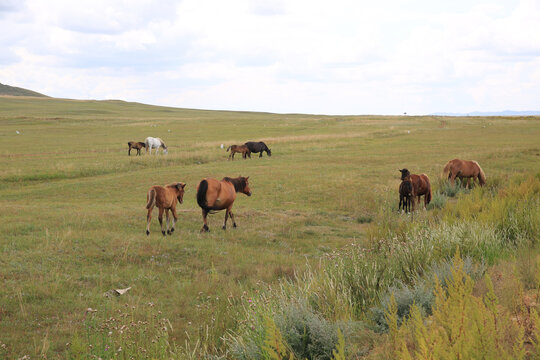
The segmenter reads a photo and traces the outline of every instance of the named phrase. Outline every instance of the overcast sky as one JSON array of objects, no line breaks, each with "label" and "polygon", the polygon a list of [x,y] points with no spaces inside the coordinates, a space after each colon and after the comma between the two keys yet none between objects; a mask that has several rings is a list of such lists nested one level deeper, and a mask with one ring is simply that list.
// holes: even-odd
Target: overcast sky
[{"label": "overcast sky", "polygon": [[153,104],[193,108],[331,114],[425,114],[436,112],[457,112],[540,109],[540,0],[418,0],[396,1],[240,0],[127,1],[104,0],[0,0],[0,83],[27,88],[55,97],[83,99],[119,99]]}]

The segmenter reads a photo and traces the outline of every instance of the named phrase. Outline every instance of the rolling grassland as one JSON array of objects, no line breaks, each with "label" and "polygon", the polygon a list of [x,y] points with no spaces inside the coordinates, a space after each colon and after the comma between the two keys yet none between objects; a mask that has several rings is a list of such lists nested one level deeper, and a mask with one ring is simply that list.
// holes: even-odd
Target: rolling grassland
[{"label": "rolling grassland", "polygon": [[[248,341],[247,326],[259,326],[248,322],[249,307],[269,289],[292,284],[301,289],[303,274],[316,274],[330,260],[351,248],[372,248],[375,241],[405,235],[443,220],[450,225],[475,218],[475,200],[490,210],[496,206],[484,199],[501,191],[525,195],[534,217],[538,215],[538,190],[534,190],[540,168],[540,117],[334,116],[193,110],[161,107],[118,101],[85,101],[43,98],[0,97],[0,357],[84,358],[76,354],[92,354],[104,358],[122,357],[110,345],[129,332],[129,339],[122,343],[125,353],[132,342],[141,346],[150,358],[197,357],[204,353],[231,354]],[[488,190],[479,189],[450,198],[436,193],[437,207],[415,213],[415,219],[397,213],[399,169],[406,167],[414,173],[428,173],[436,191],[442,192],[445,185],[438,179],[445,163],[453,157],[478,160],[488,178]],[[239,194],[233,208],[239,228],[222,231],[223,211],[209,216],[210,233],[201,234],[202,217],[195,199],[197,182],[205,177],[250,176],[251,198]],[[175,234],[162,237],[155,210],[150,236],[146,237],[146,190],[151,186],[181,181],[187,184]],[[381,298],[375,294],[363,307],[351,296],[347,305],[334,301],[334,310],[317,308],[326,318],[357,320]],[[251,140],[264,140],[272,150],[272,157],[227,160],[226,147]],[[167,156],[127,156],[127,141],[144,141],[146,136],[161,137],[170,149]],[[513,257],[515,252],[483,247],[465,254],[490,266]],[[412,258],[410,278],[396,270],[395,276],[412,285],[416,263]],[[536,245],[538,227],[518,233]],[[126,295],[114,296],[110,290],[130,288]],[[516,191],[506,185],[514,180]],[[487,219],[481,226],[490,229]]]}]

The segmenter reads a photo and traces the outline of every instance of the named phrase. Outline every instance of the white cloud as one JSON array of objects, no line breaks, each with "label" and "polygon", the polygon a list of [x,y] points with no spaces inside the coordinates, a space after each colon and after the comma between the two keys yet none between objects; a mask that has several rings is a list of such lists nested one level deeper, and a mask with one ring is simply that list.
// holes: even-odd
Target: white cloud
[{"label": "white cloud", "polygon": [[14,30],[0,33],[0,46],[5,50],[0,56],[0,82],[25,87],[54,96],[76,98],[114,98],[167,105],[199,108],[321,113],[426,113],[438,111],[462,112],[508,108],[517,110],[536,109],[539,96],[540,69],[540,5],[534,0],[485,2],[460,0],[450,3],[415,0],[407,3],[387,0],[368,5],[352,0],[327,1],[193,0],[161,2],[157,7],[153,1],[47,1],[29,0],[22,5],[12,2],[0,7],[0,28]]}]

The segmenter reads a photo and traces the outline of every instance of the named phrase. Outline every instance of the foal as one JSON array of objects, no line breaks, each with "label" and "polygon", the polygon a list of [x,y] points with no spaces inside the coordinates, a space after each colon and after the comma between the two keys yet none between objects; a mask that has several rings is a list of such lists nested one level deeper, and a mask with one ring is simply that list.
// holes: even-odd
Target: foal
[{"label": "foal", "polygon": [[251,159],[251,152],[248,147],[248,146],[244,144],[245,145],[232,145],[228,147],[226,151],[228,152],[230,149],[230,156],[229,154],[228,160],[232,159],[231,158],[231,156],[233,161],[235,153],[242,153],[242,158],[245,159],[249,156]]},{"label": "foal", "polygon": [[132,149],[136,149],[137,151],[137,155],[141,155],[141,149],[146,147],[144,142],[140,142],[130,141],[128,143],[129,148],[128,150],[128,154],[130,157],[130,153]]},{"label": "foal", "polygon": [[408,176],[402,182],[399,187],[399,191],[400,199],[398,210],[403,209],[406,213],[411,211],[411,203],[414,210],[414,195],[412,182]]},{"label": "foal", "polygon": [[[166,228],[167,234],[171,235],[174,231],[176,222],[178,219],[176,212],[176,205],[177,201],[181,204],[183,203],[183,199],[185,184],[181,182],[170,184],[164,187],[160,186],[152,186],[147,193],[147,202],[146,209],[148,209],[147,218],[147,225],[146,234],[150,235],[150,229],[151,214],[154,206],[157,206],[159,210],[159,214],[158,218],[161,226],[162,233],[165,237],[165,232],[163,224],[163,212],[166,211]],[[169,210],[171,211],[173,218],[171,229],[169,231]]]}]

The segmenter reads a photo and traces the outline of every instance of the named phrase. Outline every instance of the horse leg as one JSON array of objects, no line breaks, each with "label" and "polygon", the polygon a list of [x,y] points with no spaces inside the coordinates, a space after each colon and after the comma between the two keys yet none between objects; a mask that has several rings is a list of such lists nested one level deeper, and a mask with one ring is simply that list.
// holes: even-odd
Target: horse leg
[{"label": "horse leg", "polygon": [[208,213],[204,210],[202,210],[203,222],[203,227],[202,227],[200,232],[209,232],[209,228],[207,224],[207,215]]},{"label": "horse leg", "polygon": [[228,209],[229,217],[230,215],[232,222],[233,220],[233,228],[236,228],[237,226],[237,225],[235,221],[234,216],[231,210],[232,209],[232,205],[230,209]]},{"label": "horse leg", "polygon": [[129,147],[128,152],[128,156],[130,156],[131,147]]},{"label": "horse leg", "polygon": [[147,237],[150,233],[150,229],[149,231],[151,219],[151,215],[153,208],[153,207],[149,209],[148,208],[147,219],[147,226],[146,231]]},{"label": "horse leg", "polygon": [[235,151],[234,153],[232,152],[231,151],[232,159],[233,161],[234,159]]},{"label": "horse leg", "polygon": [[259,154],[259,158],[261,158],[263,153],[262,149]]},{"label": "horse leg", "polygon": [[178,217],[176,211],[176,206],[173,206],[171,210],[172,216],[173,216],[172,223],[172,227],[170,231],[170,235],[171,234],[175,231],[175,226],[178,219]]},{"label": "horse leg", "polygon": [[164,208],[160,207],[159,209],[159,213],[158,217],[161,228],[162,234],[165,236],[166,233],[165,232],[163,224],[163,216]]},{"label": "horse leg", "polygon": [[226,209],[225,214],[224,223],[222,229],[225,230],[226,230],[226,224],[228,219],[229,213],[229,209]]},{"label": "horse leg", "polygon": [[166,226],[167,234],[170,235],[171,235],[171,233],[169,229],[170,218],[169,213],[169,209],[167,209],[165,210],[166,218]]}]

